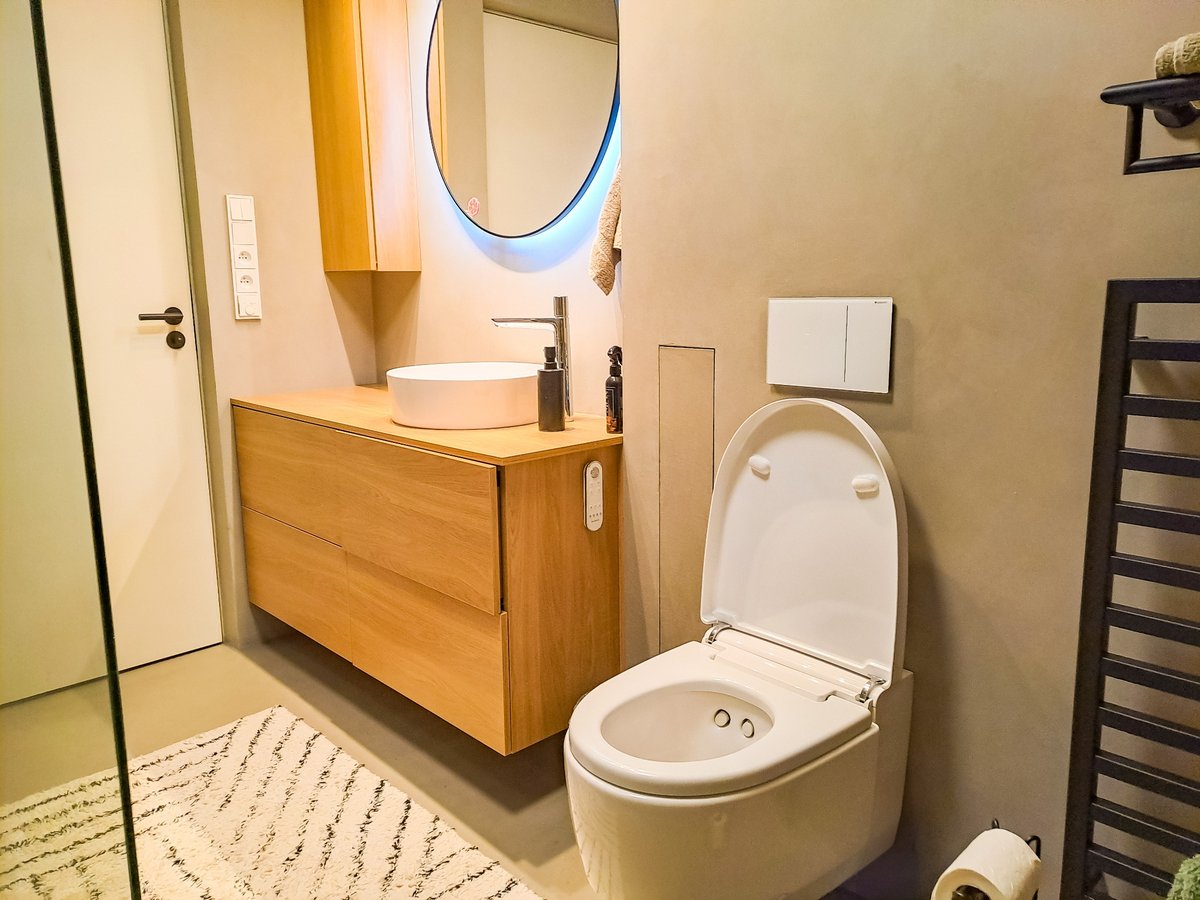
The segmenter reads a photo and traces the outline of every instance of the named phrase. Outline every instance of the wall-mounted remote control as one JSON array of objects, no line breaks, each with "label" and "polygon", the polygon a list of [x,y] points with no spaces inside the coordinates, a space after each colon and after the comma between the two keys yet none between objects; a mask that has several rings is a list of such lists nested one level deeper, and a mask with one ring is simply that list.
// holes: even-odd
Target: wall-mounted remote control
[{"label": "wall-mounted remote control", "polygon": [[602,465],[597,461],[591,461],[584,468],[585,523],[588,530],[594,532],[599,530],[603,523],[603,472]]}]

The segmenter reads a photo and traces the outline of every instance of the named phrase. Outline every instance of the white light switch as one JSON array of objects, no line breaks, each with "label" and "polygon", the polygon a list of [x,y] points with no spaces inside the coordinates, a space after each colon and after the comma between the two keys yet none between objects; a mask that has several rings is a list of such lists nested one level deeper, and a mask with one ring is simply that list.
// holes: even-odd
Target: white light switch
[{"label": "white light switch", "polygon": [[891,298],[770,298],[768,309],[767,381],[772,384],[884,393],[889,389],[893,302]]},{"label": "white light switch", "polygon": [[241,245],[256,245],[256,235],[253,221],[245,221],[231,220],[230,225],[231,243]]},{"label": "white light switch", "polygon": [[226,195],[232,276],[234,293],[234,314],[236,319],[262,319],[260,290],[254,202],[252,197],[244,195]]},{"label": "white light switch", "polygon": [[258,293],[242,293],[236,295],[236,314],[238,318],[261,318],[261,307]]}]

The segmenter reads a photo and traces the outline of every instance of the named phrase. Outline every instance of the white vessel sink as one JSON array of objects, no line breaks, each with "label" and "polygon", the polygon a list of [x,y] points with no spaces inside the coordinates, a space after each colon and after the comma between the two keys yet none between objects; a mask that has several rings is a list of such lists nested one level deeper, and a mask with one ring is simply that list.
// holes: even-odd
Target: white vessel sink
[{"label": "white vessel sink", "polygon": [[436,429],[477,429],[515,426],[537,421],[536,364],[511,362],[465,362],[408,366],[391,369],[386,372],[393,422],[407,426]]}]

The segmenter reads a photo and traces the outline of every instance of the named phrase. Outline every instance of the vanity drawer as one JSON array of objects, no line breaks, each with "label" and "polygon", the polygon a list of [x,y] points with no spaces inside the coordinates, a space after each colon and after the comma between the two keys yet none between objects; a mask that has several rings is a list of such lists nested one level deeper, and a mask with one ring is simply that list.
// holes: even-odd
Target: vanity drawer
[{"label": "vanity drawer", "polygon": [[270,414],[234,407],[234,416],[241,499],[244,506],[337,544],[341,543],[341,509],[340,474],[337,458],[336,432],[331,429]]},{"label": "vanity drawer", "polygon": [[340,547],[244,507],[243,520],[249,592],[251,602],[343,657],[348,657],[351,651],[350,615],[346,587],[346,554]]},{"label": "vanity drawer", "polygon": [[493,615],[500,613],[500,550],[497,471],[494,466],[451,457],[342,432],[333,432],[338,437],[343,495],[342,542],[347,552]]},{"label": "vanity drawer", "polygon": [[371,563],[349,556],[347,560],[351,616],[352,645],[350,658],[354,665],[502,754],[508,752],[507,703],[507,614],[488,614]]}]

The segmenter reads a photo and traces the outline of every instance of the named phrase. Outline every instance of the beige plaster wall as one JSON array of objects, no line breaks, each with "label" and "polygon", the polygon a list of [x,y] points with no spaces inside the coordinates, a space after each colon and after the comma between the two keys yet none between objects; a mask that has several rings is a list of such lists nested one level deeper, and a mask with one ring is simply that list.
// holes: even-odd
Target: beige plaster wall
[{"label": "beige plaster wall", "polygon": [[[1098,102],[1102,86],[1148,76],[1156,47],[1200,23],[1196,2],[1031,2],[772,0],[752,6],[700,0],[689,4],[622,4],[624,159],[628,657],[632,662],[696,634],[697,580],[661,561],[694,555],[703,535],[691,505],[660,498],[659,482],[679,485],[678,461],[706,477],[709,434],[718,458],[734,429],[752,410],[783,395],[763,382],[767,296],[891,295],[897,304],[893,391],[888,396],[839,396],[878,430],[898,464],[908,500],[911,566],[907,663],[917,678],[905,813],[896,850],[859,883],[867,897],[926,896],[938,871],[995,815],[1013,829],[1046,837],[1046,899],[1057,895],[1099,340],[1106,278],[1200,275],[1200,171],[1121,177],[1124,113]],[[714,412],[708,422],[676,356],[659,384],[660,344],[714,348]],[[660,422],[688,415],[695,419],[691,445],[675,436],[660,455]],[[1195,150],[1198,139],[1172,140],[1153,124],[1147,128],[1158,149]]]},{"label": "beige plaster wall", "polygon": [[[225,637],[237,643],[252,641],[278,627],[271,619],[253,612],[246,599],[241,527],[229,399],[235,396],[373,382],[375,370],[370,276],[362,273],[327,277],[322,269],[302,5],[301,0],[167,0],[184,158],[183,162],[205,397]],[[224,196],[229,193],[254,195],[264,315],[261,321],[234,320]]]},{"label": "beige plaster wall", "polygon": [[436,0],[410,0],[408,7],[414,129],[423,272],[416,275],[374,275],[375,357],[380,381],[387,368],[405,364],[467,360],[542,360],[542,348],[552,342],[548,331],[495,328],[489,320],[494,316],[549,316],[554,295],[566,294],[571,301],[575,409],[582,413],[604,413],[603,381],[607,376],[607,347],[620,342],[621,312],[617,289],[606,298],[588,277],[587,264],[600,205],[616,164],[616,153],[611,151],[589,190],[578,206],[552,229],[529,238],[510,240],[492,238],[464,219],[449,195],[437,168],[427,124],[426,65],[429,38],[437,5]]}]

